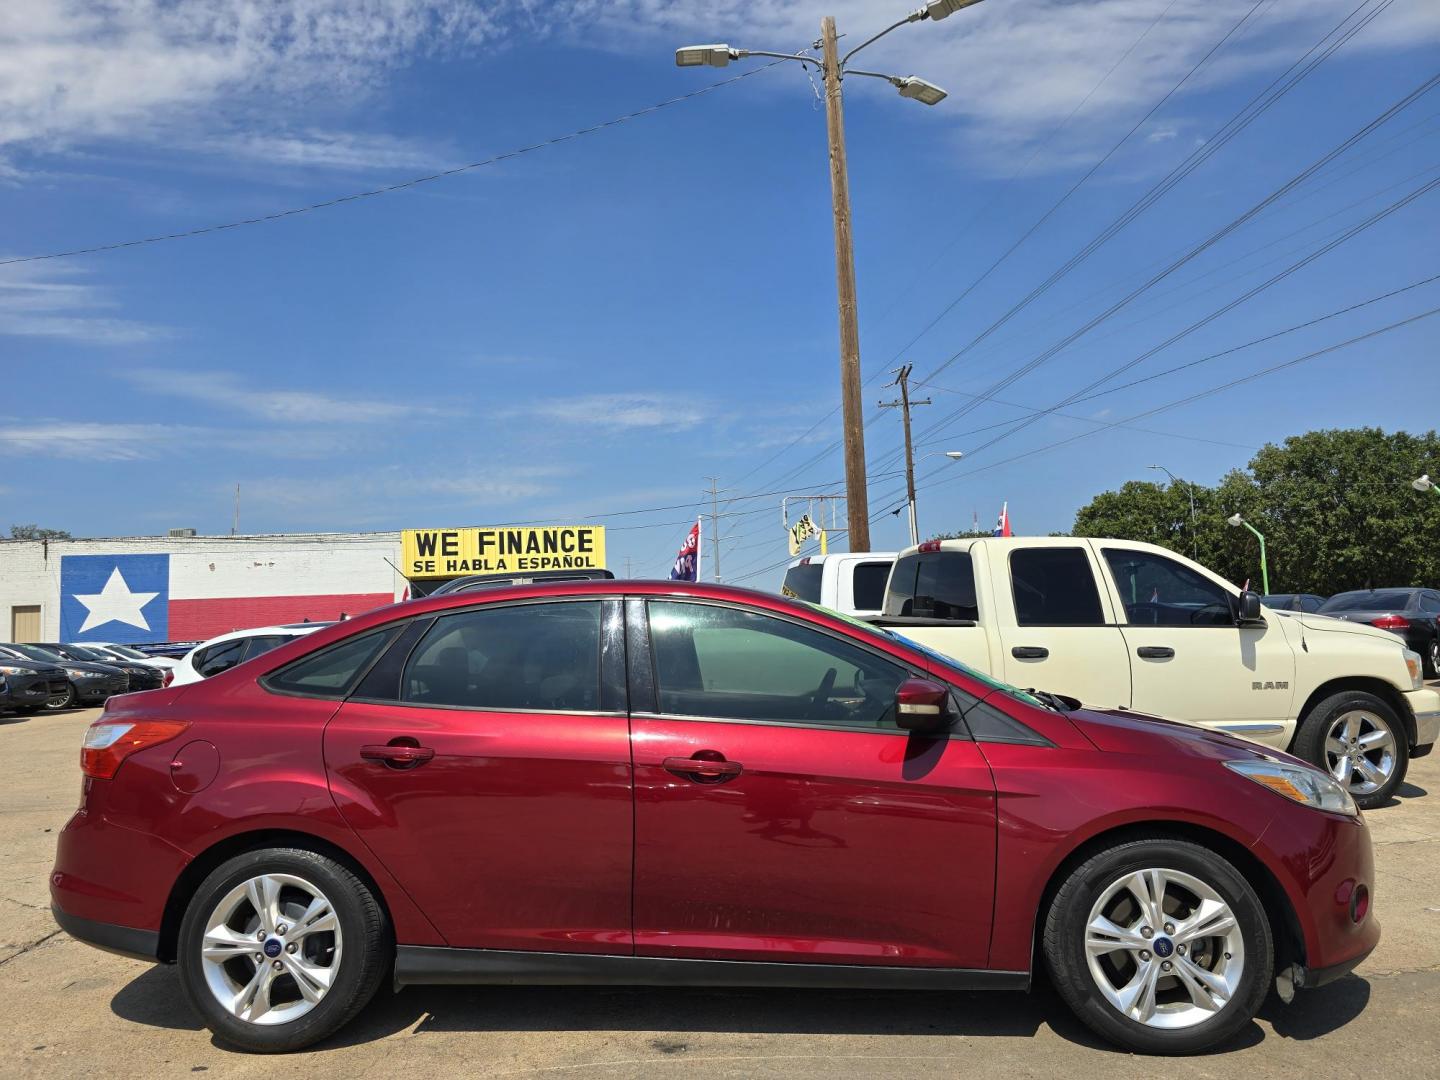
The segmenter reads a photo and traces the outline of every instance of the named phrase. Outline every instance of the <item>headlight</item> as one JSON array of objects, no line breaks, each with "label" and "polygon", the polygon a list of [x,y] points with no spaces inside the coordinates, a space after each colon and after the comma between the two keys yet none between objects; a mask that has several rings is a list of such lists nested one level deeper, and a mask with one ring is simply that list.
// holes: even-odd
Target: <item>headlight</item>
[{"label": "headlight", "polygon": [[73,679],[83,679],[93,677],[95,673],[78,669],[65,669],[66,675]]},{"label": "headlight", "polygon": [[1420,689],[1424,686],[1423,673],[1423,664],[1421,656],[1410,649],[1404,649],[1403,654],[1412,682],[1412,689]]},{"label": "headlight", "polygon": [[1222,762],[1227,768],[1258,783],[1287,798],[1315,809],[1351,816],[1358,815],[1358,809],[1348,790],[1328,774],[1307,766],[1293,765],[1267,759],[1247,759]]},{"label": "headlight", "polygon": [[0,665],[0,675],[20,675],[25,673],[25,669],[17,667]]}]

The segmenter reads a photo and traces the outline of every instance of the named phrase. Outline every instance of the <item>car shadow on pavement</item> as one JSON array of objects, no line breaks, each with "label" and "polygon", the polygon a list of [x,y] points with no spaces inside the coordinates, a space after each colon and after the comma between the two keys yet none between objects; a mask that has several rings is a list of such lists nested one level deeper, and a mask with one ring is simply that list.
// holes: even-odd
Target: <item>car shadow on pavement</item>
[{"label": "car shadow on pavement", "polygon": [[1404,801],[1428,795],[1428,790],[1407,781],[1399,785],[1385,803],[1372,809],[1386,809],[1402,805]]},{"label": "car shadow on pavement", "polygon": [[[1048,983],[1041,982],[1030,995],[1008,992],[972,993],[953,992],[663,988],[486,987],[478,988],[409,987],[396,994],[385,990],[340,1033],[315,1047],[324,1050],[371,1042],[399,1033],[637,1031],[751,1034],[983,1036],[1034,1037],[1043,1026],[1067,1041],[1099,1051],[1124,1053],[1094,1035],[1078,1021]],[[1326,988],[1301,994],[1295,1003],[1285,1007],[1272,995],[1260,1013],[1281,1039],[1309,1040],[1336,1031],[1360,1014],[1371,993],[1365,979],[1351,975]],[[156,967],[132,980],[110,1002],[115,1015],[137,1024],[199,1032],[202,1027],[184,999],[175,969]],[[1254,1022],[1217,1053],[1230,1053],[1260,1044],[1267,1034]]]}]

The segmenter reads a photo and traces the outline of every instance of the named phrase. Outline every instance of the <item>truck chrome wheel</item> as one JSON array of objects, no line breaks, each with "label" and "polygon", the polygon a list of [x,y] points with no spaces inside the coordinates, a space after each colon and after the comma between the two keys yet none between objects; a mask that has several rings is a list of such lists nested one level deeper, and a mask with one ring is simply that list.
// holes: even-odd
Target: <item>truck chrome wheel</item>
[{"label": "truck chrome wheel", "polygon": [[1125,1018],[1156,1029],[1183,1029],[1205,1022],[1220,1013],[1235,996],[1244,973],[1245,949],[1238,921],[1218,892],[1200,879],[1178,870],[1153,868],[1127,874],[1105,887],[1091,909],[1085,931],[1085,954],[1090,974],[1105,1000]]},{"label": "truck chrome wheel", "polygon": [[1377,791],[1390,780],[1396,768],[1395,737],[1387,721],[1374,713],[1356,709],[1343,712],[1335,718],[1325,739],[1326,764],[1333,777],[1348,788],[1352,795],[1366,795]]},{"label": "truck chrome wheel", "polygon": [[317,887],[302,878],[287,874],[266,874],[250,878],[230,890],[208,914],[201,943],[202,965],[206,984],[219,1005],[238,1020],[260,1025],[284,1024],[304,1016],[323,1000],[339,971],[342,958],[342,935],[336,911],[328,898]]}]

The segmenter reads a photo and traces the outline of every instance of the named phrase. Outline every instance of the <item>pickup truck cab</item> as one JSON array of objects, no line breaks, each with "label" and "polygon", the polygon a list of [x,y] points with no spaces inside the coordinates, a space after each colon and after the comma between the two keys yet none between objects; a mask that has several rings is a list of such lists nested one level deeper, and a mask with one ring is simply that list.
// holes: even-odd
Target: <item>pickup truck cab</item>
[{"label": "pickup truck cab", "polygon": [[1039,688],[1100,708],[1130,710],[1196,723],[1290,751],[1337,777],[1364,808],[1382,805],[1403,781],[1409,759],[1429,752],[1440,733],[1440,693],[1423,685],[1420,658],[1383,630],[1303,612],[1271,610],[1201,565],[1159,546],[1121,540],[1037,537],[934,540],[900,552],[888,580],[883,615],[871,621],[1016,686]]},{"label": "pickup truck cab", "polygon": [[787,569],[781,589],[783,595],[815,604],[852,616],[878,616],[882,610],[887,580],[896,556],[893,552],[852,553],[848,552],[798,558]]}]

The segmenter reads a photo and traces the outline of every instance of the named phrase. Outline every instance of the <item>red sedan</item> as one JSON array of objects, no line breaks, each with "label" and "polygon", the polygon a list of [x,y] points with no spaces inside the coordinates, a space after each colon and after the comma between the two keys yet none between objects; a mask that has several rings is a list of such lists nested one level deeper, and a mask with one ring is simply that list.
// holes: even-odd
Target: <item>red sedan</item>
[{"label": "red sedan", "polygon": [[319,631],[199,684],[114,698],[84,740],[84,801],[61,835],[51,884],[56,920],[75,937],[119,953],[175,965],[197,1014],[226,1043],[263,1052],[296,1049],[330,1035],[355,1015],[393,971],[394,984],[624,984],[1025,990],[1042,960],[1064,999],[1099,1034],[1138,1051],[1187,1054],[1219,1044],[1249,1023],[1274,982],[1283,995],[1348,973],[1377,943],[1370,836],[1348,793],[1325,774],[1291,757],[1228,736],[1125,712],[1081,712],[1072,703],[1000,685],[902,638],[811,606],[736,588],[598,580],[448,595],[398,604]]}]

